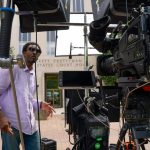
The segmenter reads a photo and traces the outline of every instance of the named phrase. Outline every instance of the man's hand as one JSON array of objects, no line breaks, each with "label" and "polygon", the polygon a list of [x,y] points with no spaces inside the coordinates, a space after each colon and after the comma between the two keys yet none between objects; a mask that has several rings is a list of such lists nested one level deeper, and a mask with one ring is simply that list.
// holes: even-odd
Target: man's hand
[{"label": "man's hand", "polygon": [[54,108],[48,103],[44,102],[41,102],[41,106],[40,104],[41,110],[45,110],[47,113],[49,117],[50,114],[52,118],[54,112],[55,112]]},{"label": "man's hand", "polygon": [[1,110],[0,111],[0,129],[5,132],[10,134],[13,135],[13,132],[11,127],[10,124],[9,120],[8,120],[6,116],[5,118],[5,116]]},{"label": "man's hand", "polygon": [[11,127],[9,126],[11,125],[5,125],[1,130],[11,135],[13,135],[13,132]]}]

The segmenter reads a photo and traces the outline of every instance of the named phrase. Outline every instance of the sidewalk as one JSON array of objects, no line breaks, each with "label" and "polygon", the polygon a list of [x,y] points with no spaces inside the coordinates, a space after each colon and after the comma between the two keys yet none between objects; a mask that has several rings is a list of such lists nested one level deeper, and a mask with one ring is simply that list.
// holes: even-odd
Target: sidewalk
[{"label": "sidewalk", "polygon": [[47,138],[55,140],[57,143],[57,150],[65,150],[67,147],[72,148],[72,146],[69,142],[69,136],[67,132],[64,130],[68,128],[65,127],[64,115],[62,114],[57,114],[55,115],[51,118],[50,116],[48,119],[48,120],[41,121],[41,138]]},{"label": "sidewalk", "polygon": [[[41,134],[41,138],[47,138],[55,140],[57,143],[57,150],[66,150],[67,147],[71,149],[73,147],[69,142],[69,136],[67,132],[64,130],[68,128],[66,127],[65,126],[64,114],[61,114],[57,113],[52,117],[50,117],[46,120],[41,120],[40,123]],[[113,134],[112,132],[111,137],[111,141],[114,141],[115,143],[116,135],[118,134]],[[0,140],[0,150],[1,148],[1,138]],[[72,135],[71,137],[71,142],[73,142]],[[114,126],[115,128],[118,126]]]}]

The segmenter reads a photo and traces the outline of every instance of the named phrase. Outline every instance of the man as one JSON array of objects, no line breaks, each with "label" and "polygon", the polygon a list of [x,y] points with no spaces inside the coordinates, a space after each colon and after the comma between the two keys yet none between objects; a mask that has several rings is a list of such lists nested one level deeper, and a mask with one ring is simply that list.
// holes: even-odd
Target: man
[{"label": "man", "polygon": [[[23,135],[24,140],[25,150],[40,150],[40,141],[39,137],[37,124],[35,118],[34,112],[38,110],[38,107],[43,110],[47,111],[48,115],[53,114],[54,110],[51,106],[44,102],[40,102],[37,105],[37,101],[34,97],[36,92],[35,73],[33,69],[33,65],[36,61],[41,53],[41,49],[39,45],[33,42],[27,42],[23,47],[22,53],[23,53],[24,58],[26,66],[24,69],[20,68],[18,65],[14,65],[13,70],[14,80],[16,91],[17,100],[19,108],[19,112],[21,120],[21,123]],[[2,131],[1,135],[2,137],[2,150],[19,150],[20,140],[18,122],[16,115],[16,110],[13,98],[13,93],[11,85],[10,80],[9,70],[0,68],[0,106],[4,114],[8,119],[11,125],[12,130],[14,134],[10,134],[6,132]]]}]

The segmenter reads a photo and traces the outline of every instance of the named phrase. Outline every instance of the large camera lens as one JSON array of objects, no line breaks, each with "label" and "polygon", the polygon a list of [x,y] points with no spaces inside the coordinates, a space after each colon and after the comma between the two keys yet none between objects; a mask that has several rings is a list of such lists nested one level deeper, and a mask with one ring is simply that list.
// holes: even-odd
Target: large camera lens
[{"label": "large camera lens", "polygon": [[114,60],[114,59],[112,55],[101,55],[97,57],[97,66],[96,64],[97,68],[97,74],[100,75],[108,76],[108,75],[112,76],[110,75],[115,75],[116,72],[115,71],[113,65],[112,67]]}]

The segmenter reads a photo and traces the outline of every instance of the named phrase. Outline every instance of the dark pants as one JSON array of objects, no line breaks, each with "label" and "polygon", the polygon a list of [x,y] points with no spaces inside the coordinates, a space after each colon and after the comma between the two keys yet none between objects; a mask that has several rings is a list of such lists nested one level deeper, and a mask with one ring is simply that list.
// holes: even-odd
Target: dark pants
[{"label": "dark pants", "polygon": [[[13,133],[15,134],[12,135],[8,134],[2,131],[1,130],[2,144],[2,150],[20,150],[20,144],[21,142],[19,132],[17,129],[11,128],[13,129]],[[24,144],[25,146],[25,150],[40,150],[40,144],[39,133],[37,132],[33,133],[32,135],[28,135],[23,133]]]}]

